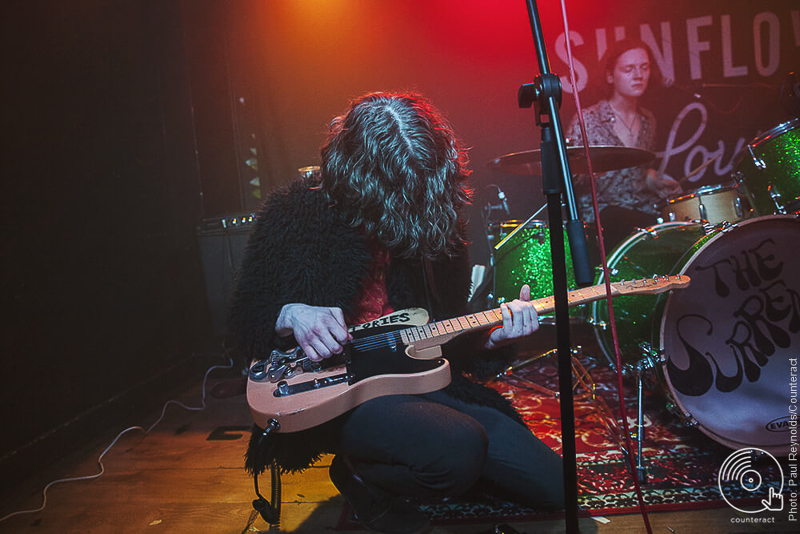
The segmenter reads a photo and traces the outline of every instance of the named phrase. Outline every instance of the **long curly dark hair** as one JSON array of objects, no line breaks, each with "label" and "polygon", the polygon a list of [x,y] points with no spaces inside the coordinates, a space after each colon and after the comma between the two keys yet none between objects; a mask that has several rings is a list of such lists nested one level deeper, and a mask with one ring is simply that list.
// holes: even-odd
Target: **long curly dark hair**
[{"label": "long curly dark hair", "polygon": [[466,244],[463,225],[459,217],[460,210],[470,202],[472,192],[468,185],[467,155],[447,121],[427,100],[417,94],[376,92],[367,94],[353,101],[348,111],[331,122],[329,136],[322,148],[321,187],[350,225],[363,228],[367,236],[374,238],[400,257],[425,257],[432,258],[451,255]]}]

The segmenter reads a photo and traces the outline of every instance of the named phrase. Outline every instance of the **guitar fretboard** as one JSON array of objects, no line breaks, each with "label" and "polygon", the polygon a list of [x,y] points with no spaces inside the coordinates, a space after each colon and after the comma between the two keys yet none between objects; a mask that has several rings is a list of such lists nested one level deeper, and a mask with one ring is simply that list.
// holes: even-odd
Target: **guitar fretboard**
[{"label": "guitar fretboard", "polygon": [[446,336],[462,334],[471,330],[477,330],[492,327],[503,323],[501,308],[497,308],[451,319],[436,322],[420,326],[408,328],[400,332],[403,343],[410,344]]},{"label": "guitar fretboard", "polygon": [[[480,312],[459,317],[410,328],[400,332],[403,343],[412,344],[441,337],[459,335],[470,331],[483,329],[501,325],[503,321],[501,308],[494,309]],[[604,284],[571,291],[568,294],[569,307],[604,298],[606,293]],[[538,314],[551,313],[555,308],[555,298],[551,296],[531,301]],[[616,293],[612,285],[612,295]]]},{"label": "guitar fretboard", "polygon": [[[470,331],[483,329],[501,325],[503,321],[501,308],[489,310],[406,329],[399,332],[402,342],[407,345],[428,345],[437,343],[425,343],[443,338],[451,338]],[[627,294],[645,294],[660,293],[675,287],[685,287],[689,282],[689,278],[681,275],[665,277],[657,277],[625,282],[611,283],[612,296]],[[606,298],[606,288],[605,283],[589,287],[568,291],[568,303],[570,307]],[[545,314],[552,313],[555,308],[555,299],[552,295],[531,301],[538,314]]]}]

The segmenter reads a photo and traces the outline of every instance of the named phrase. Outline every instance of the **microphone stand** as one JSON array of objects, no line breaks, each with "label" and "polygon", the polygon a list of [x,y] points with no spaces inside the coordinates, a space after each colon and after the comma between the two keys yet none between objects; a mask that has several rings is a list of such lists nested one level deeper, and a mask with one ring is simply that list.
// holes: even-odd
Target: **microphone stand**
[{"label": "microphone stand", "polygon": [[579,217],[571,180],[563,129],[559,113],[561,98],[561,87],[559,78],[550,71],[536,0],[526,0],[530,24],[535,45],[540,74],[532,84],[525,84],[518,90],[518,103],[521,108],[528,108],[534,104],[536,123],[541,129],[541,160],[543,184],[543,192],[547,198],[554,290],[561,419],[566,532],[572,534],[579,533],[577,493],[577,474],[569,317],[562,209],[562,198],[567,210],[566,226],[572,254],[576,284],[581,287],[591,285],[593,276],[589,259],[583,223]]}]

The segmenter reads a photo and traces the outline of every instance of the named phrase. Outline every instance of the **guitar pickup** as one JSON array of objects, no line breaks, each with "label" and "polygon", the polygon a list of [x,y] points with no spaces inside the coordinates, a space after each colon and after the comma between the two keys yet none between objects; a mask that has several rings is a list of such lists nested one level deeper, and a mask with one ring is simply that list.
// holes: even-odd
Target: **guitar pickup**
[{"label": "guitar pickup", "polygon": [[274,397],[284,397],[308,391],[310,391],[332,386],[343,383],[348,383],[351,377],[347,372],[339,375],[323,378],[319,378],[291,385],[285,381],[280,381],[273,392]]}]

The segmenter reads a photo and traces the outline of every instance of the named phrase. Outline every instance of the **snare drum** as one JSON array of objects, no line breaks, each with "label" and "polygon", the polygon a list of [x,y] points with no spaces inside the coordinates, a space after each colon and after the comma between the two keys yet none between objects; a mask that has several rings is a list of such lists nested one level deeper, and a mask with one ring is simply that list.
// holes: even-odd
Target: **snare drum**
[{"label": "snare drum", "polygon": [[667,200],[663,205],[659,206],[663,221],[706,221],[712,224],[716,224],[724,222],[735,222],[745,218],[745,209],[736,186],[713,185],[702,187],[677,198]]},{"label": "snare drum", "polygon": [[794,119],[776,127],[753,140],[735,156],[733,162],[735,171],[732,176],[742,187],[756,215],[763,215],[794,212],[800,209],[800,119]]},{"label": "snare drum", "polygon": [[[786,454],[789,448],[790,367],[796,367],[800,348],[800,258],[792,246],[800,240],[800,218],[777,214],[713,228],[696,223],[664,223],[632,235],[611,253],[608,260],[612,281],[666,274],[685,274],[691,278],[690,287],[659,295],[639,295],[615,299],[615,315],[622,359],[625,364],[636,364],[657,355],[656,370],[665,394],[685,418],[717,442],[732,448],[758,447],[775,454]],[[610,329],[601,327],[608,317],[605,301],[592,304],[597,340],[610,363],[615,361]]]}]

